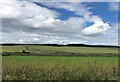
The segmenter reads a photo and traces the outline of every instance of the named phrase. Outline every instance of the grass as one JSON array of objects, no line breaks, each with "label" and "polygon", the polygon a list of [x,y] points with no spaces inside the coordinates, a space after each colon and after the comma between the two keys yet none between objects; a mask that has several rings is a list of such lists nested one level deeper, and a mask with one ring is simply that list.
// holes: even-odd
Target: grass
[{"label": "grass", "polygon": [[[106,57],[98,56],[100,57],[95,56],[91,57],[64,56],[17,56],[17,54],[13,53],[16,56],[3,56],[2,59],[3,70],[2,77],[3,80],[118,80],[118,57],[116,56],[110,57]],[[27,45],[23,45],[21,46],[2,46],[3,50],[2,52],[20,52],[23,50],[31,52],[36,52],[46,54],[55,52],[56,53],[63,52],[82,53],[86,54],[91,53],[98,53],[102,55],[101,53],[118,53],[118,48],[114,48],[90,47],[62,47],[44,46]]]},{"label": "grass", "polygon": [[26,48],[23,46],[2,46],[2,52],[20,52]]},{"label": "grass", "polygon": [[10,56],[6,57],[3,57],[3,76],[3,80],[117,80],[118,78],[118,58],[116,57],[66,57],[44,56]]},{"label": "grass", "polygon": [[32,45],[28,45],[24,46],[26,45],[20,45],[22,46],[19,45],[17,46],[2,46],[2,52],[21,52],[21,51],[26,49],[26,47],[28,47],[30,52],[39,51],[43,50],[41,51],[46,52],[53,52],[58,51],[69,52],[76,53],[74,52],[81,53],[118,53],[118,48],[106,48],[98,47],[100,48],[96,47],[69,47],[65,46],[61,47],[49,46],[42,46]]},{"label": "grass", "polygon": [[10,61],[17,62],[29,62],[27,63],[32,62],[37,62],[35,63],[40,62],[58,62],[58,61],[66,63],[89,63],[87,62],[91,63],[95,63],[93,62],[100,63],[113,63],[114,64],[118,62],[118,58],[116,57],[66,57],[52,56],[10,56],[6,57],[3,57],[3,62],[12,62]]}]

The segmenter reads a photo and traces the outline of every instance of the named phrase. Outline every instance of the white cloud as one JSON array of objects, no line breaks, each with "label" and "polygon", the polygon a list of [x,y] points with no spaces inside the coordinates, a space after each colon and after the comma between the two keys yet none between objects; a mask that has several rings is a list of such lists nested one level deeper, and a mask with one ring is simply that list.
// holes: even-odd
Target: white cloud
[{"label": "white cloud", "polygon": [[39,2],[119,2],[120,0],[26,0],[26,1]]},{"label": "white cloud", "polygon": [[32,3],[32,2],[23,1],[11,0],[2,0],[4,1],[0,1],[0,16],[3,18],[34,18],[34,16],[39,15],[43,15],[49,17],[55,18],[58,16],[58,12],[57,14],[56,12],[43,7],[37,6],[37,5]]},{"label": "white cloud", "polygon": [[101,21],[100,21],[96,23],[91,26],[87,27],[84,29],[82,31],[84,35],[96,35],[94,34],[98,35],[96,34],[102,34],[107,31],[110,27],[106,22],[105,24]]},{"label": "white cloud", "polygon": [[[65,2],[67,3],[53,2],[49,3],[45,2],[47,3],[43,2],[42,4],[52,8],[58,8],[68,10],[74,12],[74,14],[76,14],[80,16],[83,16],[84,20],[84,22],[93,22],[94,24],[89,27],[90,28],[83,29],[83,33],[86,33],[87,35],[91,34],[89,35],[93,34],[97,34],[104,31],[104,32],[110,28],[109,24],[104,23],[102,19],[101,17],[100,19],[100,17],[96,15],[92,15],[92,14],[93,13],[88,10],[92,7],[87,7],[81,3],[73,2],[74,3]],[[104,27],[106,28],[106,24],[108,28],[107,29],[98,29],[96,28],[99,28],[100,25]],[[96,29],[98,30],[96,31],[95,32]],[[85,30],[87,29],[87,31]],[[102,25],[101,24],[102,22]]]},{"label": "white cloud", "polygon": [[[79,17],[71,17],[66,20],[63,20],[59,19],[59,15],[62,13],[59,13],[50,9],[40,6],[39,6],[34,3],[26,1],[18,1],[14,0],[8,1],[9,0],[5,0],[0,2],[0,15],[2,18],[2,27],[3,27],[2,31],[3,31],[2,35],[3,37],[2,42],[6,43],[10,42],[11,43],[57,43],[61,44],[74,43],[79,43],[98,44],[96,43],[102,44],[103,42],[107,44],[106,40],[107,41],[111,42],[111,38],[104,39],[102,39],[107,37],[108,36],[104,35],[97,36],[97,34],[105,33],[110,34],[108,32],[109,28],[110,28],[109,24],[105,23],[104,22],[101,17],[92,14],[89,9],[91,8],[84,5],[81,3],[57,3],[48,3],[42,4],[49,7],[53,7],[60,8],[73,12],[75,14],[81,16]],[[94,23],[94,24],[86,28],[85,27],[85,26],[87,22],[91,22]],[[92,37],[86,36],[83,35],[96,35]],[[112,35],[115,33],[111,33],[110,35]],[[103,41],[98,41],[101,40]]]},{"label": "white cloud", "polygon": [[59,8],[71,11],[78,15],[88,16],[92,14],[93,13],[87,10],[89,10],[89,6],[88,8],[79,2],[48,2],[50,3],[46,2],[42,2],[41,4],[42,4],[49,7],[54,8]]}]

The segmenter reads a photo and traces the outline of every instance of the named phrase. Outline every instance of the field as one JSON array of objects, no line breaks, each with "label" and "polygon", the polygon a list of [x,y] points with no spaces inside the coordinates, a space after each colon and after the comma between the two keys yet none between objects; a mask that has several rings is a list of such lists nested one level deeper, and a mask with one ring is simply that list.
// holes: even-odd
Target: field
[{"label": "field", "polygon": [[[39,53],[47,54],[55,52],[56,53],[61,52],[80,53],[88,54],[92,53],[101,54],[101,55],[107,53],[117,54],[118,52],[118,48],[114,48],[90,47],[69,47],[63,46],[65,47],[48,46],[44,46],[28,45],[24,45],[22,46],[2,46],[3,50],[3,52],[11,52],[15,55],[5,56],[2,57],[3,65],[3,80],[118,80],[118,57],[116,56],[108,57],[110,56],[104,56],[106,57],[100,56],[87,56],[89,57],[82,56],[84,57],[78,56],[38,56],[33,55]],[[20,56],[12,52],[22,52],[22,50],[24,50],[33,54],[32,56]],[[25,53],[28,54],[30,53]]]},{"label": "field", "polygon": [[43,62],[48,63],[51,62],[49,63],[54,62],[59,62],[57,61],[62,62],[67,64],[74,63],[95,63],[93,62],[100,63],[117,64],[118,58],[116,57],[63,57],[49,56],[39,56],[41,57],[33,56],[10,56],[6,57],[3,57],[3,61],[6,62],[19,62],[17,63],[23,62],[30,63],[28,62],[32,63],[31,62],[37,63],[35,62]]},{"label": "field", "polygon": [[48,52],[52,51],[50,52],[54,51],[52,52],[59,51],[67,52],[71,52],[75,53],[73,52],[82,53],[118,53],[118,48],[114,48],[110,47],[112,48],[97,47],[69,47],[65,46],[61,47],[51,46],[44,46],[30,45],[26,45],[22,46],[16,45],[18,46],[2,46],[2,52],[21,52],[23,50],[27,50],[32,52],[36,51],[40,51],[43,50],[41,51],[45,52],[43,51]]}]

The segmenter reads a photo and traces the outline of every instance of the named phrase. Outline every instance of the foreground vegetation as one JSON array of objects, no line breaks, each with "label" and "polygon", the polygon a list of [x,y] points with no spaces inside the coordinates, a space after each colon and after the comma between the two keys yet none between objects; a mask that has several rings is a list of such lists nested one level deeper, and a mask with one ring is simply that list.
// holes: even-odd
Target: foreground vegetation
[{"label": "foreground vegetation", "polygon": [[118,58],[116,57],[57,57],[51,56],[53,57],[43,56],[38,57],[36,56],[10,56],[8,57],[3,57],[3,80],[117,80],[118,78],[118,64],[117,62]]},{"label": "foreground vegetation", "polygon": [[73,47],[64,46],[60,47],[56,46],[47,46],[27,45],[16,45],[14,46],[2,46],[3,49],[2,54],[2,62],[3,68],[2,79],[5,80],[118,80],[118,48],[113,47],[109,48],[103,47]]},{"label": "foreground vegetation", "polygon": [[17,63],[8,63],[3,65],[4,69],[3,70],[3,80],[118,80],[118,67],[116,65],[108,64],[78,64],[68,65],[63,63],[57,62],[59,63],[53,63],[49,64],[43,63],[35,64],[37,63],[32,63],[32,66],[31,64],[19,63],[15,64]]}]

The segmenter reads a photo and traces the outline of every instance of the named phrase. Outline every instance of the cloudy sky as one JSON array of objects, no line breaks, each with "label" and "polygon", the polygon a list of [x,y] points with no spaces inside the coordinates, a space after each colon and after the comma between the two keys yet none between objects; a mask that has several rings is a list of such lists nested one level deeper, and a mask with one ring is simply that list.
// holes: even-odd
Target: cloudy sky
[{"label": "cloudy sky", "polygon": [[78,44],[105,45],[118,45],[118,6],[117,2],[37,2],[21,0],[1,0],[0,3],[0,19],[2,19],[1,23],[2,25],[2,30],[0,33],[1,36],[2,34],[2,39],[0,43],[22,43],[43,44],[53,44],[51,43],[58,44],[66,44],[71,43]]}]

